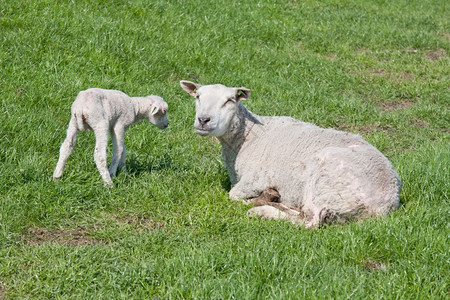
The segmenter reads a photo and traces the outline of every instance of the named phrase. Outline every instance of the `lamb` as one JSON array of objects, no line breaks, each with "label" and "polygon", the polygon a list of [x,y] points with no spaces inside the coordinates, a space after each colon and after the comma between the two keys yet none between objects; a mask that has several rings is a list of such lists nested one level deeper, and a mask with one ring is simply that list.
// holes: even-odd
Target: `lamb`
[{"label": "lamb", "polygon": [[[73,103],[71,109],[71,117],[67,131],[67,136],[61,146],[59,159],[52,178],[57,181],[62,175],[63,169],[69,156],[73,150],[77,133],[82,130],[93,130],[96,140],[94,155],[94,160],[104,182],[109,187],[113,186],[111,178],[116,175],[117,170],[125,166],[125,162],[126,150],[124,144],[124,134],[130,125],[142,120],[146,120],[155,125],[161,129],[165,129],[169,123],[167,117],[168,105],[160,96],[152,95],[145,97],[130,97],[121,91],[96,88],[92,88],[80,92]],[[107,170],[107,148],[109,132],[111,133],[113,146],[113,154],[109,168]]]},{"label": "lamb", "polygon": [[222,155],[232,186],[228,196],[234,200],[241,200],[245,203],[253,203],[254,207],[248,211],[248,215],[274,219],[285,219],[293,223],[302,225],[308,228],[317,227],[322,224],[372,216],[384,216],[399,206],[400,180],[392,165],[384,155],[358,135],[331,129],[326,129],[288,117],[279,117],[259,116],[249,111],[240,102],[250,97],[250,90],[245,88],[231,88],[220,84],[210,85],[202,85],[188,81],[181,81],[180,85],[188,93],[196,98],[196,113],[194,125],[196,132],[203,136],[216,136],[222,145]]}]

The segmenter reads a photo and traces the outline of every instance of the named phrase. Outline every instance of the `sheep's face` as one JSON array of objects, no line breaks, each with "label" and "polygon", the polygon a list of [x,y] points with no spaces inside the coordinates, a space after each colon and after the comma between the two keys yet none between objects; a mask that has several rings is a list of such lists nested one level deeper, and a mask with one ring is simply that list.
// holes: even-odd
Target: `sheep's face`
[{"label": "sheep's face", "polygon": [[211,135],[219,137],[225,134],[230,126],[231,122],[237,111],[240,101],[248,98],[250,94],[250,90],[243,88],[230,88],[220,84],[202,86],[193,82],[185,81],[181,81],[180,83],[183,89],[196,98],[196,115],[194,125],[197,132],[201,135]]},{"label": "sheep's face", "polygon": [[169,123],[167,116],[168,106],[166,102],[161,97],[152,95],[152,96],[147,97],[152,101],[152,105],[147,118],[149,122],[161,129],[166,129]]}]

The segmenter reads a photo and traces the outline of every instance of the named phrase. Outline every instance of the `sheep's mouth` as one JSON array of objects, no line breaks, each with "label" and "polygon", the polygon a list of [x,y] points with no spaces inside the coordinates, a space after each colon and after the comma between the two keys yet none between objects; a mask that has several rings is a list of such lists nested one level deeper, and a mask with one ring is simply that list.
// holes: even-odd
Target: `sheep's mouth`
[{"label": "sheep's mouth", "polygon": [[208,135],[213,131],[211,130],[199,128],[195,128],[196,132],[200,135],[204,136]]}]

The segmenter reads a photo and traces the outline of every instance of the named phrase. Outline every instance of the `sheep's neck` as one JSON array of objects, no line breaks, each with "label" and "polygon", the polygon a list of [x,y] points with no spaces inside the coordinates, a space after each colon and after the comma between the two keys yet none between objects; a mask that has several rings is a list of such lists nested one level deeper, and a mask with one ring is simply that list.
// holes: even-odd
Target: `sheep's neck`
[{"label": "sheep's neck", "polygon": [[249,137],[254,125],[260,123],[256,116],[249,111],[241,104],[238,111],[232,120],[228,130],[224,135],[218,138],[221,143],[222,147],[222,153],[225,164],[229,174],[230,178],[232,184],[236,183],[238,175],[236,174],[235,165],[236,158],[240,150],[244,143]]}]

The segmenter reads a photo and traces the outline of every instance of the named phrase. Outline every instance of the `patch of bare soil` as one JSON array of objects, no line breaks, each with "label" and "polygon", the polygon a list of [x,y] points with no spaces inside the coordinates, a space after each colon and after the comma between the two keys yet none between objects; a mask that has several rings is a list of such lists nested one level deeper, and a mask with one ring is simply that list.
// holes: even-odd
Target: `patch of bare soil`
[{"label": "patch of bare soil", "polygon": [[5,283],[0,280],[0,299],[6,299],[6,293],[7,287]]},{"label": "patch of bare soil", "polygon": [[336,61],[338,58],[339,57],[335,54],[330,54],[326,56],[326,59],[330,61]]},{"label": "patch of bare soil", "polygon": [[406,49],[404,50],[400,50],[400,53],[408,53],[417,54],[419,51],[415,49]]},{"label": "patch of bare soil", "polygon": [[161,229],[164,225],[164,224],[160,222],[156,222],[147,217],[141,216],[132,215],[128,215],[123,217],[113,216],[109,216],[109,218],[120,224],[124,224],[129,225],[133,227],[138,230],[149,231],[153,231],[159,229]]},{"label": "patch of bare soil", "polygon": [[415,119],[409,123],[413,126],[414,126],[422,128],[428,128],[429,126],[426,122],[419,119]]},{"label": "patch of bare soil", "polygon": [[384,270],[382,271],[386,270],[386,266],[382,263],[372,260],[362,260],[359,262],[367,271]]},{"label": "patch of bare soil", "polygon": [[371,69],[369,69],[370,73],[370,76],[376,77],[377,76],[387,76],[388,74],[386,70],[380,68],[376,69],[369,68]]},{"label": "patch of bare soil", "polygon": [[36,244],[39,245],[51,243],[62,244],[66,244],[74,246],[105,244],[103,241],[92,238],[84,227],[79,227],[69,230],[61,230],[41,228],[33,228],[29,229],[27,234],[21,238],[28,244],[32,245]]},{"label": "patch of bare soil", "polygon": [[348,74],[354,77],[359,77],[363,79],[361,83],[365,84],[369,81],[374,78],[383,78],[391,80],[396,84],[402,84],[403,82],[416,79],[416,75],[412,73],[407,71],[395,72],[387,70],[380,68],[366,68],[368,69],[354,71],[349,69]]},{"label": "patch of bare soil", "polygon": [[410,107],[414,105],[414,102],[412,101],[404,100],[406,101],[396,102],[380,102],[379,105],[384,111],[389,112],[397,110],[404,109]]},{"label": "patch of bare soil", "polygon": [[443,49],[439,49],[435,50],[432,50],[428,51],[425,57],[425,59],[432,61],[436,61],[443,57],[445,57],[447,54],[445,50]]}]

